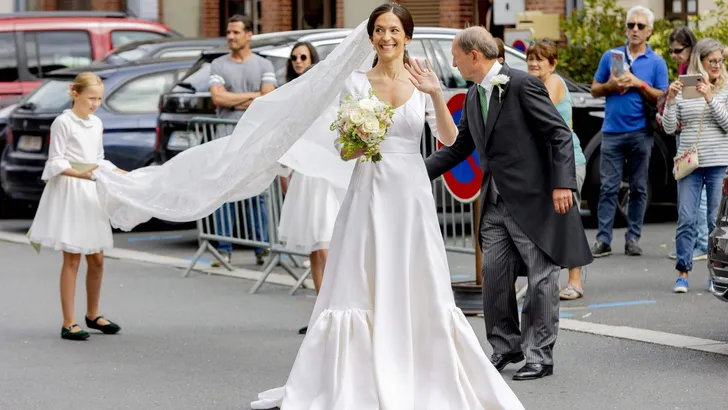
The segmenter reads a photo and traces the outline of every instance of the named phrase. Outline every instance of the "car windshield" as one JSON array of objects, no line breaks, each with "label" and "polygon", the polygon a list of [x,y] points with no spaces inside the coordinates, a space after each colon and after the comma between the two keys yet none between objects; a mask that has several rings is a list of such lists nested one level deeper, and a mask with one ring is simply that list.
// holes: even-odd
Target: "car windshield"
[{"label": "car windshield", "polygon": [[287,69],[288,59],[277,56],[265,55],[264,57],[268,60],[272,62],[275,69],[275,72],[278,83],[278,87],[286,83],[286,73]]},{"label": "car windshield", "polygon": [[[176,93],[182,93],[209,92],[210,62],[199,60],[173,88],[171,92]],[[288,61],[286,58],[280,58],[268,55],[262,56],[272,62],[274,66],[278,83],[278,87],[285,83],[286,65]]]},{"label": "car windshield", "polygon": [[18,105],[29,108],[36,112],[59,112],[71,106],[69,94],[69,87],[72,81],[69,77],[69,79],[52,79],[47,81]]},{"label": "car windshield", "polygon": [[205,92],[209,90],[210,62],[204,62],[200,63],[198,62],[178,83],[186,84],[186,86],[175,85],[171,92],[176,93]]},{"label": "car windshield", "polygon": [[103,61],[109,64],[122,64],[135,61],[144,58],[148,53],[147,47],[142,46],[122,51],[110,54]]}]

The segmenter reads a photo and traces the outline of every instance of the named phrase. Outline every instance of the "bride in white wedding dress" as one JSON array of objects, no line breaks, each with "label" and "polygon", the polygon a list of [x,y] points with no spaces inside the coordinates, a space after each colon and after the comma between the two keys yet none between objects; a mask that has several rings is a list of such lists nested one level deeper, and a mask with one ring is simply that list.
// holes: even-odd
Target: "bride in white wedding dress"
[{"label": "bride in white wedding dress", "polygon": [[[261,394],[252,405],[253,409],[312,410],[522,410],[522,404],[489,361],[467,320],[454,303],[447,259],[430,184],[420,149],[420,140],[426,121],[445,144],[453,144],[457,131],[440,91],[437,76],[415,64],[409,73],[404,64],[405,47],[413,35],[414,25],[408,10],[396,4],[381,5],[326,58],[303,75],[253,102],[230,135],[186,150],[161,166],[142,168],[123,175],[100,168],[94,172],[99,200],[113,227],[128,230],[152,218],[183,223],[208,216],[222,204],[260,195],[273,182],[282,164],[308,176],[326,178],[336,187],[349,187],[335,225],[322,286],[305,337],[285,386]],[[363,97],[371,88],[382,100],[396,107],[393,123],[381,145],[383,160],[379,162],[341,162],[328,129],[337,99],[349,92]],[[356,71],[374,56],[373,46],[379,61],[371,71]]]},{"label": "bride in white wedding dress", "polygon": [[375,164],[358,159],[335,225],[322,288],[309,323],[308,333],[301,346],[286,385],[260,394],[259,399],[251,404],[253,409],[321,410],[516,410],[524,407],[486,356],[472,328],[454,302],[447,259],[430,184],[420,149],[420,141],[426,121],[444,144],[450,145],[455,141],[457,129],[446,106],[437,76],[417,63],[405,68],[405,47],[412,37],[414,25],[408,10],[394,3],[376,8],[369,20],[368,33],[377,54],[376,66],[370,72],[354,71],[348,78],[342,95],[366,96],[370,89],[383,101],[395,107],[394,121],[381,146],[383,160]]}]

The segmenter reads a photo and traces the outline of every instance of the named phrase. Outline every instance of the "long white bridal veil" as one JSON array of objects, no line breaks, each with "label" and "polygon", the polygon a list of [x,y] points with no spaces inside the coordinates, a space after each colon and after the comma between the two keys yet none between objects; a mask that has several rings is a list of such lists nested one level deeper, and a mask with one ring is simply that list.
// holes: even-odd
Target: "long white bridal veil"
[{"label": "long white bridal veil", "polygon": [[255,101],[239,121],[231,135],[186,150],[161,166],[142,168],[124,175],[99,168],[94,173],[100,202],[114,227],[127,231],[153,218],[177,222],[193,221],[207,216],[224,203],[240,200],[258,195],[268,188],[280,170],[279,162],[308,175],[327,178],[338,187],[345,186],[350,181],[336,170],[350,170],[353,165],[340,160],[333,150],[334,137],[328,126],[334,119],[338,96],[348,76],[374,57],[364,21],[324,60],[317,64],[304,75]]}]

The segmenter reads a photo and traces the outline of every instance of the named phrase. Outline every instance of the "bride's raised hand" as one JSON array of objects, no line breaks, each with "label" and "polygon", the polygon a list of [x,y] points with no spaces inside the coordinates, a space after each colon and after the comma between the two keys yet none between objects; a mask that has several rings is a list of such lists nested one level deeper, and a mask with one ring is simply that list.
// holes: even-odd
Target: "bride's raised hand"
[{"label": "bride's raised hand", "polygon": [[411,76],[410,80],[415,87],[421,92],[432,95],[442,91],[440,81],[437,75],[433,71],[429,62],[426,58],[424,68],[421,63],[416,59],[410,58],[410,63],[405,65],[406,69],[410,72]]}]

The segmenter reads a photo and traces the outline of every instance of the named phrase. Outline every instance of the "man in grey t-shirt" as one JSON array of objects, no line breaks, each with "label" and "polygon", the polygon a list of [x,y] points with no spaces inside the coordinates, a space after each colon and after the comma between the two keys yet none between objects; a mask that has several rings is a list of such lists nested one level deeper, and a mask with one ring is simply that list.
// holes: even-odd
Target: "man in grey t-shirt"
[{"label": "man in grey t-shirt", "polygon": [[[227,39],[231,52],[214,60],[211,64],[211,71],[209,85],[212,99],[215,105],[218,118],[236,120],[240,119],[245,111],[252,103],[254,99],[273,91],[276,86],[276,78],[273,63],[253,53],[250,46],[252,35],[252,26],[250,20],[240,15],[234,15],[229,19],[227,29]],[[248,221],[247,239],[266,242],[268,239],[265,203],[263,197],[255,197],[246,202],[244,212]],[[216,221],[217,235],[231,236],[237,212],[233,204],[227,203],[216,211]],[[219,242],[218,249],[229,263],[233,247],[231,243]],[[234,126],[218,126],[219,138],[232,133]],[[259,248],[255,250],[257,264],[263,264],[266,250]]]}]

